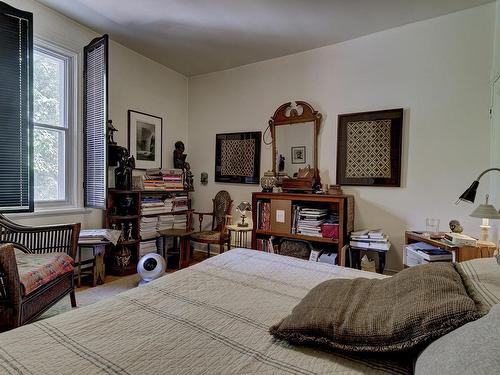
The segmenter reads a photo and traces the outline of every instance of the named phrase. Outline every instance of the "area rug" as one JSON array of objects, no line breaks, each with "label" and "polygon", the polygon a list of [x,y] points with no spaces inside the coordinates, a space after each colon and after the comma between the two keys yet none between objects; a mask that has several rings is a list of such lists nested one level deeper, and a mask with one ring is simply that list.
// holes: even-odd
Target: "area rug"
[{"label": "area rug", "polygon": [[[77,289],[76,294],[77,308],[89,305],[110,298],[130,289],[137,287],[140,278],[138,274],[128,276],[119,278],[119,279],[91,288],[81,289]],[[69,295],[68,295],[47,311],[38,320],[44,319],[72,310]]]}]

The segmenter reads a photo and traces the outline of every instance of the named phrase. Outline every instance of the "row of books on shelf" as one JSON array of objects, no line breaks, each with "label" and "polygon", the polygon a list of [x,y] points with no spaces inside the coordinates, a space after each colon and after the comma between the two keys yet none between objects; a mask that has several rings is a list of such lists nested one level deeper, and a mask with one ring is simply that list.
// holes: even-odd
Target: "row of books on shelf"
[{"label": "row of books on shelf", "polygon": [[271,253],[275,253],[275,246],[274,241],[276,240],[272,236],[268,238],[257,238],[256,243],[257,250]]},{"label": "row of books on shelf", "polygon": [[[306,236],[319,237],[338,238],[338,225],[339,221],[338,212],[326,208],[297,205],[292,205],[291,210],[291,223],[288,232],[292,234],[300,234]],[[272,210],[270,202],[261,201],[257,201],[257,219],[256,228],[269,231],[272,230]]]},{"label": "row of books on shelf", "polygon": [[446,262],[451,262],[453,257],[451,252],[444,250],[423,242],[419,242],[415,243],[406,245],[405,249],[406,261],[406,265],[410,267],[431,262],[439,262],[437,261]]},{"label": "row of books on shelf", "polygon": [[154,169],[150,170],[147,170],[145,175],[143,176],[143,180],[144,190],[183,190],[184,186],[183,181],[183,171],[180,169],[171,169],[167,170],[163,169]]},{"label": "row of books on shelf", "polygon": [[162,214],[167,213],[178,212],[187,210],[189,206],[189,199],[187,195],[181,195],[164,199],[157,197],[146,197],[142,198],[141,205],[141,215],[147,215]]},{"label": "row of books on shelf", "polygon": [[382,229],[377,229],[373,230],[366,230],[356,231],[351,233],[350,244],[351,248],[367,250],[383,251],[387,251],[391,248],[391,244],[387,235],[383,233]]},{"label": "row of books on shelf", "polygon": [[305,206],[295,205],[292,208],[292,234],[299,234],[316,237],[324,237],[324,224],[338,224],[338,212],[330,211],[326,208],[314,208]]}]

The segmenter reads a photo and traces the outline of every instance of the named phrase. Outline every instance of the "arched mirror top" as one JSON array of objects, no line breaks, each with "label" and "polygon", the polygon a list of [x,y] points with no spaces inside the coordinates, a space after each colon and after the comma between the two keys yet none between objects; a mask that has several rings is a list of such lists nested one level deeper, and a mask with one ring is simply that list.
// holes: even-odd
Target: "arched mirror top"
[{"label": "arched mirror top", "polygon": [[311,105],[304,101],[287,102],[279,107],[269,121],[273,143],[273,170],[276,176],[281,177],[296,177],[299,170],[308,166],[313,169],[317,178],[318,158],[318,138],[319,130],[322,114],[315,110]]}]

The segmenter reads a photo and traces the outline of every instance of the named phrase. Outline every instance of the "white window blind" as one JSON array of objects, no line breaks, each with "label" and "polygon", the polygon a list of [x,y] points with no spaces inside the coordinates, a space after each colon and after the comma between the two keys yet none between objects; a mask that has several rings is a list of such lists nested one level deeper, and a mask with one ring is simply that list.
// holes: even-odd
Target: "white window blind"
[{"label": "white window blind", "polygon": [[32,88],[33,68],[33,27],[32,14],[14,8],[0,1],[0,212],[29,212],[34,210],[33,197],[33,115]]},{"label": "white window blind", "polygon": [[106,137],[107,115],[108,45],[108,35],[97,38],[84,48],[84,112],[83,116],[84,122],[84,199],[85,207],[99,208],[104,209],[106,205],[107,169],[107,146]]}]

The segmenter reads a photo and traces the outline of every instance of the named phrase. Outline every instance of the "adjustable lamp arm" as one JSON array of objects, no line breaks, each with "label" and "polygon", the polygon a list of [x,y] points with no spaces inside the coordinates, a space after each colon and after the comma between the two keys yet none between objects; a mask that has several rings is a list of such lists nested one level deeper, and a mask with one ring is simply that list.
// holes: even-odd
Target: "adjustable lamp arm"
[{"label": "adjustable lamp arm", "polygon": [[470,203],[474,203],[475,198],[478,186],[479,186],[479,181],[483,175],[491,171],[495,170],[500,172],[500,168],[489,168],[482,172],[478,177],[470,186],[459,198],[456,203],[457,205],[460,201],[464,201]]}]

